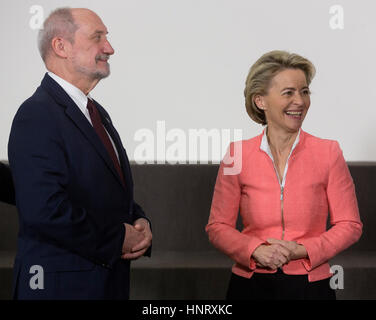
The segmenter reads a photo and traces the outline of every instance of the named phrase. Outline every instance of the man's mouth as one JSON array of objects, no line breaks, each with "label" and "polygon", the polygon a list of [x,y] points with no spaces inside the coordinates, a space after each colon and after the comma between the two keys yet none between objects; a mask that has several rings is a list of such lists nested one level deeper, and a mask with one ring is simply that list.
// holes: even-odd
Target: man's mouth
[{"label": "man's mouth", "polygon": [[96,57],[96,62],[100,61],[103,62],[108,62],[109,58],[109,56],[107,55],[101,55]]}]

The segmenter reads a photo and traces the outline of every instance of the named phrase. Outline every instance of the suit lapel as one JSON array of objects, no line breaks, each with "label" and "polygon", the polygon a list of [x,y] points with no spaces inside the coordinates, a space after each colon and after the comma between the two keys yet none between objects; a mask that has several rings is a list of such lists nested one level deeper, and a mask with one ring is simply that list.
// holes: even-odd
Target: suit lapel
[{"label": "suit lapel", "polygon": [[114,175],[120,184],[123,185],[118,174],[109,155],[102,142],[96,133],[94,129],[88,121],[83,113],[82,113],[74,102],[64,90],[50,77],[46,74],[42,82],[41,86],[48,91],[49,94],[55,99],[57,103],[65,108],[65,113],[92,145],[97,152]]}]

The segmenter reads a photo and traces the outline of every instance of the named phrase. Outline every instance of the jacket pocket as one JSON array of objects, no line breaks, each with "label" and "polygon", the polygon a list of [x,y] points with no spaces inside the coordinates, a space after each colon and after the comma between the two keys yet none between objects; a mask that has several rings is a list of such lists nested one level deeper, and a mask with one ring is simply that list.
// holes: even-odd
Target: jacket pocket
[{"label": "jacket pocket", "polygon": [[74,271],[88,271],[93,269],[97,265],[93,262],[75,254],[62,254],[60,255],[48,256],[44,256],[40,258],[42,267],[45,272],[53,272]]}]

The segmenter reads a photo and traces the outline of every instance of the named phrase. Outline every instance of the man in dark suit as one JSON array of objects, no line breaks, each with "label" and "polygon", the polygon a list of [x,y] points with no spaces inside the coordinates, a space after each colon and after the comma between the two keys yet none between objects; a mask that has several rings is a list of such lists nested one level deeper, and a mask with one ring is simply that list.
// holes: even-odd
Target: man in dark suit
[{"label": "man in dark suit", "polygon": [[21,105],[13,121],[8,148],[8,153],[16,190],[20,224],[18,239],[18,250],[14,266],[14,298],[20,299],[129,299],[129,281],[130,261],[150,253],[152,236],[149,222],[140,206],[133,199],[133,185],[129,162],[121,141],[108,113],[89,94],[99,81],[110,74],[108,59],[115,52],[107,39],[107,28],[95,13],[87,9],[60,8],[52,12],[45,22],[39,36],[39,49],[48,71],[35,93]]},{"label": "man in dark suit", "polygon": [[8,165],[5,164],[0,162],[0,202],[5,202],[9,204],[14,205],[15,203],[15,198],[14,187],[10,169]]}]

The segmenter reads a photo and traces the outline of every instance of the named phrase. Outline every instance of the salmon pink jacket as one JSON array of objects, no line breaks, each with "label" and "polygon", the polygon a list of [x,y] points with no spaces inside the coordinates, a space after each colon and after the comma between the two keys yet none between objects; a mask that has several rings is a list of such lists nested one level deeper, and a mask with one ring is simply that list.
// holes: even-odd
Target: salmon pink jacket
[{"label": "salmon pink jacket", "polygon": [[[257,267],[252,255],[255,249],[269,238],[273,238],[294,241],[304,246],[308,254],[307,258],[290,261],[282,267],[284,273],[294,275],[307,274],[310,282],[331,277],[330,267],[327,261],[357,241],[361,237],[362,229],[353,181],[339,145],[337,141],[317,138],[301,130],[299,141],[289,157],[284,187],[281,188],[272,160],[265,151],[260,149],[261,140],[264,133],[251,139],[232,143],[219,169],[213,196],[209,220],[206,229],[211,243],[218,249],[230,257],[235,263],[232,268],[232,272],[243,277],[250,278],[254,272],[273,273],[277,271]],[[224,170],[235,166],[235,161],[241,161],[241,170],[235,174],[229,174]],[[236,222],[240,212],[243,226],[242,232],[236,229]],[[327,230],[327,221],[329,213],[331,227]],[[233,164],[228,164],[230,158],[233,158]],[[241,156],[237,151],[241,146]]]}]

